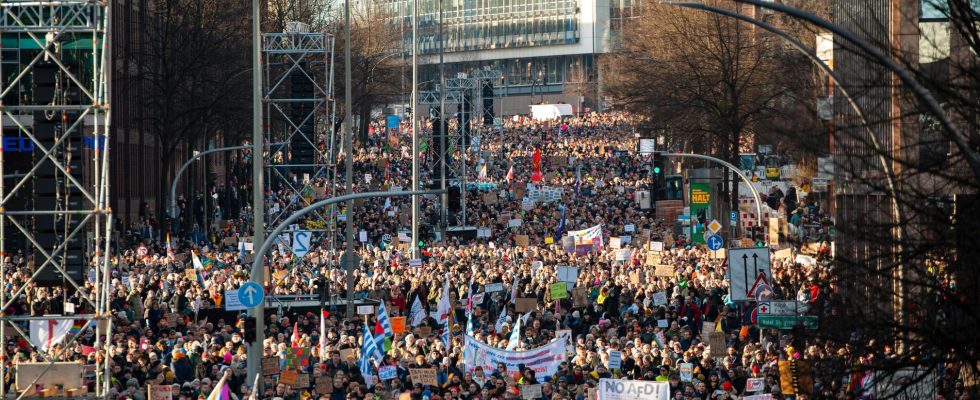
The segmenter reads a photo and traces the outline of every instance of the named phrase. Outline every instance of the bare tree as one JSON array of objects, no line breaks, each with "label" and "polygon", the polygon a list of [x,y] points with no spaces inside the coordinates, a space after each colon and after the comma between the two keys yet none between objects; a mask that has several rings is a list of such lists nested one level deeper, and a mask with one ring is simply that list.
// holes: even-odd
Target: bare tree
[{"label": "bare tree", "polygon": [[[248,102],[247,67],[249,42],[247,36],[249,19],[239,2],[232,0],[160,0],[154,2],[149,14],[142,51],[138,58],[138,77],[152,95],[140,100],[151,132],[160,150],[161,169],[167,175],[158,177],[159,193],[167,193],[170,185],[170,172],[174,164],[181,161],[175,158],[182,146],[203,143],[223,132],[239,132],[247,121]],[[160,196],[156,210],[165,210],[165,196]]]}]

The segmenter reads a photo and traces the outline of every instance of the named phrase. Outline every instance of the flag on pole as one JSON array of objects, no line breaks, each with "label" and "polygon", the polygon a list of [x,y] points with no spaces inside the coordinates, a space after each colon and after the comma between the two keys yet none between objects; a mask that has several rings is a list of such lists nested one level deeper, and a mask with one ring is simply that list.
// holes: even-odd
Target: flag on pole
[{"label": "flag on pole", "polygon": [[382,326],[385,337],[394,336],[394,333],[392,328],[390,319],[384,301],[381,301],[377,313],[378,323]]},{"label": "flag on pole", "polygon": [[64,320],[52,320],[34,320],[30,321],[30,338],[32,343],[38,348],[45,352],[49,351],[52,347],[64,341],[73,325],[73,320],[68,319]]},{"label": "flag on pole", "polygon": [[488,173],[487,168],[487,164],[483,163],[480,169],[478,177],[479,180],[483,181],[487,180]]},{"label": "flag on pole", "polygon": [[320,332],[319,341],[320,353],[321,359],[325,360],[327,355],[326,346],[327,331],[326,330],[326,320],[329,315],[329,311],[323,309],[321,310],[320,327]]},{"label": "flag on pole", "polygon": [[174,255],[173,247],[172,247],[170,234],[168,231],[166,238],[166,251],[168,259],[172,260],[175,256]]},{"label": "flag on pole", "polygon": [[207,400],[231,400],[231,397],[228,382],[227,384],[227,379],[230,374],[226,372],[218,382],[215,386],[211,393],[207,398]]},{"label": "flag on pole", "polygon": [[427,315],[426,311],[418,295],[417,294],[413,303],[410,314],[411,322],[412,326],[416,327],[422,324]]},{"label": "flag on pole", "polygon": [[506,307],[504,307],[498,319],[495,324],[495,331],[496,333],[500,333],[502,331],[502,327],[504,323],[506,323],[507,312]]},{"label": "flag on pole", "polygon": [[511,165],[508,172],[506,176],[506,180],[509,184],[514,178],[514,169],[513,165]]},{"label": "flag on pole", "polygon": [[516,349],[518,344],[520,340],[520,332],[522,319],[518,318],[515,322],[514,327],[511,333],[506,350],[508,351],[512,351]]},{"label": "flag on pole", "polygon": [[516,304],[516,300],[518,295],[518,290],[519,278],[515,275],[511,290],[511,302],[515,304]]},{"label": "flag on pole", "polygon": [[362,375],[367,376],[371,376],[370,362],[370,358],[373,357],[377,360],[381,360],[383,356],[378,347],[376,342],[366,323],[363,329],[362,347],[359,365]]},{"label": "flag on pole", "polygon": [[444,323],[444,328],[442,333],[441,338],[446,348],[447,353],[451,352],[451,329],[450,320],[448,317]]},{"label": "flag on pole", "polygon": [[241,242],[240,243],[240,262],[244,263],[245,261],[246,253],[246,249],[245,242],[243,241]]},{"label": "flag on pole", "polygon": [[192,260],[194,268],[198,270],[203,270],[204,266],[199,257],[197,253],[197,252],[192,250]]},{"label": "flag on pole", "polygon": [[541,165],[541,153],[539,149],[535,149],[535,152],[533,153],[531,165],[532,169],[531,182],[540,182],[544,179],[542,178]]},{"label": "flag on pole", "polygon": [[294,326],[293,331],[291,338],[291,347],[300,347],[300,337],[298,329],[298,322],[294,322]]},{"label": "flag on pole", "polygon": [[437,323],[442,324],[448,324],[449,315],[451,308],[449,297],[449,281],[447,277],[444,287],[437,309],[437,313],[436,317]]},{"label": "flag on pole", "polygon": [[564,234],[566,223],[566,209],[563,205],[561,208],[561,217],[560,222],[555,234],[554,238],[555,242],[559,242]]}]

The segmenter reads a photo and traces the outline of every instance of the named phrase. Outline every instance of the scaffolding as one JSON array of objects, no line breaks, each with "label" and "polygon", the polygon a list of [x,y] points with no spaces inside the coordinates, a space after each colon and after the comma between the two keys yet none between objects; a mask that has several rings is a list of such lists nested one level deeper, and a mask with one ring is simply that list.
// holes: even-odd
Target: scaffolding
[{"label": "scaffolding", "polygon": [[[290,21],[284,33],[263,33],[262,49],[264,66],[262,87],[265,110],[263,128],[267,143],[283,143],[271,147],[266,156],[266,184],[285,206],[268,210],[265,227],[275,227],[291,214],[291,210],[306,207],[323,195],[332,196],[336,174],[335,102],[333,88],[333,50],[335,38],[325,33],[309,32],[305,24]],[[323,232],[333,228],[333,221],[323,210],[312,213],[305,226],[298,230]],[[325,193],[316,185],[318,181],[328,181],[332,193]]]},{"label": "scaffolding", "polygon": [[[445,90],[438,84],[434,85],[434,90],[420,92],[419,103],[431,107],[439,108],[441,103],[447,106],[455,106],[458,113],[455,119],[449,111],[439,109],[439,119],[451,118],[444,123],[447,147],[445,154],[441,154],[437,145],[432,153],[432,163],[437,166],[444,161],[446,165],[446,174],[447,186],[458,186],[461,190],[461,209],[453,226],[467,228],[467,198],[469,175],[475,171],[468,168],[469,158],[473,157],[471,143],[479,143],[480,122],[489,109],[489,114],[493,114],[493,103],[499,95],[495,92],[489,103],[485,102],[484,84],[492,84],[503,75],[498,71],[489,69],[478,69],[468,75],[461,73],[455,78],[445,78]],[[442,204],[442,215],[448,215],[448,204]],[[430,143],[437,144],[439,138],[432,134]],[[435,175],[432,180],[436,182],[441,178]],[[444,102],[440,97],[444,95]],[[457,121],[452,125],[450,121]]]},{"label": "scaffolding", "polygon": [[[13,305],[32,286],[53,286],[61,289],[65,302],[58,315],[31,315],[30,309],[0,314],[0,337],[6,338],[10,329],[33,346],[47,366],[30,383],[19,388],[18,399],[30,395],[36,385],[82,334],[69,334],[61,345],[36,347],[27,332],[29,326],[45,320],[51,326],[84,321],[81,332],[94,329],[94,346],[98,355],[94,364],[95,398],[105,398],[109,388],[112,325],[110,316],[111,266],[109,259],[112,224],[109,187],[110,108],[109,104],[110,50],[110,2],[91,0],[51,0],[39,1],[8,0],[0,2],[0,32],[18,36],[24,49],[14,49],[18,55],[36,53],[18,62],[16,74],[5,73],[0,62],[0,132],[4,132],[4,146],[12,135],[3,130],[8,129],[19,137],[20,148],[10,153],[0,152],[0,173],[18,168],[15,161],[26,160],[23,171],[3,176],[0,186],[0,254],[6,255],[21,249],[33,273],[11,296],[0,290],[0,310],[18,310]],[[0,274],[6,282],[14,271],[7,270],[7,262],[0,262]],[[0,379],[0,394],[9,391]],[[79,304],[68,303],[69,294],[77,299]]]}]

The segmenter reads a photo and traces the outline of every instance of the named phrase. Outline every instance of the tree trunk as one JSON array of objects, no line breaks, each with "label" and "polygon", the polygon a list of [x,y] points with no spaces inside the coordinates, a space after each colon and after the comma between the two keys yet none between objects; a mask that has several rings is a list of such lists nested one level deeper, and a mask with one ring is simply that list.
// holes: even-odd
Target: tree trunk
[{"label": "tree trunk", "polygon": [[360,106],[358,110],[358,115],[360,118],[360,124],[358,128],[357,137],[358,141],[363,144],[367,142],[369,129],[370,119],[371,110],[370,105]]}]

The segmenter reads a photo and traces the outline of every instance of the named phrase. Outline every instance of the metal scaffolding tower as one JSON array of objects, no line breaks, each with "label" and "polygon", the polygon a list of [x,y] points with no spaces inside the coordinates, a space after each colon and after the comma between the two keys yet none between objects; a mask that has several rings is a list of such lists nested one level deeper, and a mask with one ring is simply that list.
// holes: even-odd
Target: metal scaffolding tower
[{"label": "metal scaffolding tower", "polygon": [[[278,200],[286,206],[268,210],[265,227],[275,227],[295,210],[308,206],[323,194],[323,186],[316,186],[325,181],[331,189],[336,178],[335,102],[333,90],[333,50],[335,37],[324,33],[310,32],[305,23],[291,22],[284,33],[263,33],[262,51],[264,64],[263,99],[266,109],[263,127],[267,143],[285,143],[279,146],[272,146],[266,156],[266,187],[278,195]],[[321,211],[312,214],[303,230],[323,232],[331,228],[332,220]],[[332,190],[326,196],[333,196]]]},{"label": "metal scaffolding tower", "polygon": [[[46,321],[52,325],[84,321],[83,332],[92,327],[95,333],[95,346],[99,354],[95,366],[95,397],[105,398],[109,387],[112,325],[109,305],[111,266],[109,261],[112,215],[109,205],[109,144],[110,2],[91,0],[0,1],[0,33],[19,36],[20,43],[30,43],[24,48],[14,49],[22,60],[14,74],[5,73],[0,63],[0,126],[6,148],[9,137],[17,136],[20,149],[0,153],[0,174],[17,169],[19,173],[4,176],[0,186],[0,255],[23,249],[27,265],[32,271],[31,277],[10,296],[0,290],[0,310],[18,310],[14,305],[30,286],[45,287],[53,293],[61,292],[64,305],[57,307],[58,315],[31,316],[29,310],[0,314],[0,337],[5,337],[10,328],[31,343],[28,331],[31,322]],[[44,350],[39,347],[34,349],[48,364],[32,382],[19,389],[19,398],[25,397],[81,335],[71,333],[63,343]],[[14,271],[7,270],[7,262],[0,262],[0,275],[6,281]],[[0,394],[8,391],[0,379]]]}]

